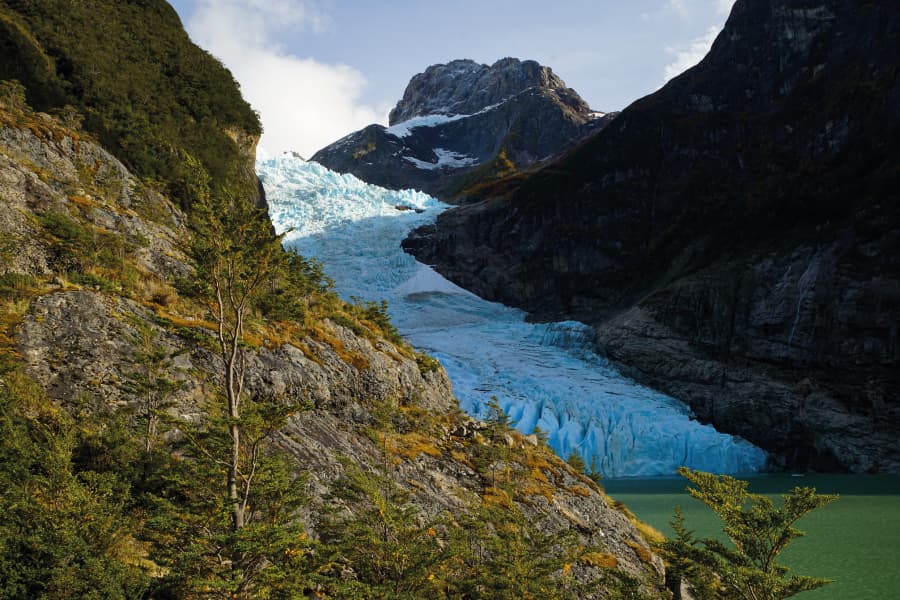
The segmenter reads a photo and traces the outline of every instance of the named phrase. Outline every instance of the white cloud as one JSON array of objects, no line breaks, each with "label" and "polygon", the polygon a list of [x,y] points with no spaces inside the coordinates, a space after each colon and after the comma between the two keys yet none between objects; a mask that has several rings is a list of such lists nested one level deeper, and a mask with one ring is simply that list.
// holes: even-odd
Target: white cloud
[{"label": "white cloud", "polygon": [[293,149],[306,157],[349,132],[369,124],[386,120],[387,108],[367,106],[360,100],[366,81],[361,73],[349,66],[328,64],[291,54],[274,41],[279,33],[286,32],[295,35],[307,31],[322,31],[329,26],[328,18],[306,0],[201,0],[187,25],[193,39],[221,60],[231,71],[240,84],[244,97],[261,115],[264,133],[260,146],[260,154],[274,154]]},{"label": "white cloud", "polygon": [[729,15],[734,4],[736,0],[716,0],[716,10],[717,14],[725,16]]},{"label": "white cloud", "polygon": [[690,68],[694,66],[705,57],[722,28],[722,25],[713,25],[702,35],[692,40],[686,45],[682,47],[667,47],[666,52],[674,57],[672,61],[665,66],[664,71],[664,82],[666,82]]},{"label": "white cloud", "polygon": [[665,0],[660,9],[660,14],[671,14],[673,13],[683,20],[690,22],[697,20],[702,20],[711,14],[718,16],[727,16],[730,12],[735,0]]},{"label": "white cloud", "polygon": [[670,9],[683,18],[688,18],[690,15],[688,8],[684,0],[668,0],[667,4]]}]

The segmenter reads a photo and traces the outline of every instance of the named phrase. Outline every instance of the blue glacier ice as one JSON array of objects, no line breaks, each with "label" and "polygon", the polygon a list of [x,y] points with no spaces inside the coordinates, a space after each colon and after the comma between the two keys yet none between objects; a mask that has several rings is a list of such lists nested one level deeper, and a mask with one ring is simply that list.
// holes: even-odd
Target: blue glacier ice
[{"label": "blue glacier ice", "polygon": [[388,299],[392,320],[412,344],[438,358],[447,370],[463,410],[475,416],[484,416],[490,398],[495,396],[521,432],[531,433],[536,426],[548,434],[550,445],[563,457],[575,451],[606,477],[670,475],[681,465],[719,473],[750,473],[763,469],[766,453],[741,438],[726,435],[696,421],[685,404],[631,381],[592,351],[592,329],[578,322],[528,324],[522,311],[484,300],[452,283],[403,252],[399,244],[411,229],[433,221],[448,206],[418,191],[393,191],[366,184],[351,175],[341,175],[319,165],[287,155],[259,162],[257,168],[266,191],[272,221],[279,232],[289,231],[284,243],[322,261],[342,298]]}]

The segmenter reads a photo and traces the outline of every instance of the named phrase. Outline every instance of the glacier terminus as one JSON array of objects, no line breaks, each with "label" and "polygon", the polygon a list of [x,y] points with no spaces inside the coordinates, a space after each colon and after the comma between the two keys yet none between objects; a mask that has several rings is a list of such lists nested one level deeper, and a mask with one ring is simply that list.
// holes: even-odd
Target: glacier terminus
[{"label": "glacier terminus", "polygon": [[743,439],[718,432],[711,426],[698,422],[684,403],[629,380],[593,350],[593,330],[577,322],[529,324],[523,311],[484,300],[450,282],[403,251],[399,245],[410,230],[431,222],[449,206],[423,193],[410,190],[395,191],[369,185],[351,175],[341,175],[318,164],[289,154],[258,162],[256,168],[265,188],[272,222],[279,233],[288,231],[284,243],[321,262],[343,299],[388,300],[390,316],[400,331],[413,345],[439,359],[447,371],[463,411],[484,418],[489,400],[495,396],[518,430],[528,434],[537,427],[547,434],[550,446],[563,458],[577,452],[587,464],[607,478],[671,475],[680,466],[720,473],[743,474],[760,471],[766,464],[766,453]]}]

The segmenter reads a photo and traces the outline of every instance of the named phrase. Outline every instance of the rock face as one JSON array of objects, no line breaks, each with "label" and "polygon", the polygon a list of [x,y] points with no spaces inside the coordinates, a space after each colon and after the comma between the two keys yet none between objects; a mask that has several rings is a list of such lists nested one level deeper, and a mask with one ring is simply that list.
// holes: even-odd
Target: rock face
[{"label": "rock face", "polygon": [[548,68],[533,61],[522,61],[512,58],[504,58],[490,67],[470,60],[458,60],[445,64],[433,65],[412,78],[402,98],[389,115],[389,122],[392,126],[416,117],[437,114],[473,114],[489,106],[497,104],[527,89],[535,87],[547,90],[559,90],[571,97],[573,107],[583,112],[589,111],[589,107],[576,95],[569,92],[565,83]]},{"label": "rock face", "polygon": [[[308,488],[311,502],[304,519],[314,533],[316,515],[329,491],[344,472],[340,456],[365,469],[377,469],[385,459],[370,430],[379,406],[393,406],[398,429],[410,431],[434,446],[425,453],[412,453],[397,461],[390,475],[410,490],[415,506],[430,518],[448,512],[459,515],[480,499],[482,482],[468,461],[473,448],[485,442],[478,432],[484,425],[460,416],[443,368],[422,374],[414,360],[397,358],[396,349],[386,343],[372,343],[333,323],[330,331],[343,349],[364,357],[367,367],[359,368],[346,362],[329,343],[308,339],[303,352],[292,344],[251,354],[248,363],[248,387],[251,395],[283,398],[285,402],[308,401],[313,409],[299,413],[279,434],[277,442],[309,476]],[[125,407],[139,403],[121,383],[127,380],[135,348],[127,341],[137,335],[133,322],[152,322],[153,314],[140,304],[88,291],[71,291],[46,295],[37,300],[22,325],[20,350],[35,378],[61,403],[86,394],[105,407]],[[614,509],[599,489],[557,460],[551,468],[554,474],[553,494],[536,494],[524,509],[546,534],[575,529],[585,542],[600,543],[617,558],[620,571],[649,581],[660,581],[662,565],[626,515]],[[174,410],[184,419],[199,418],[199,406],[214,381],[218,358],[200,346],[180,355],[171,374],[184,382]],[[421,430],[404,413],[424,410],[453,417],[433,431]],[[170,351],[185,348],[185,340],[156,325],[153,335]],[[513,454],[537,442],[512,433],[505,441]]]},{"label": "rock face", "polygon": [[[51,117],[0,101],[0,270],[5,286],[19,276],[38,289],[16,304],[16,315],[3,315],[2,343],[12,345],[23,369],[61,408],[82,407],[101,415],[124,410],[143,411],[143,395],[129,385],[140,369],[141,338],[172,359],[166,366],[168,378],[181,382],[168,411],[176,419],[193,423],[203,419],[223,368],[207,323],[179,311],[172,282],[190,280],[193,272],[184,250],[190,235],[183,212],[166,197],[142,185],[122,164],[81,131],[70,129]],[[480,449],[489,443],[481,433],[487,427],[461,414],[444,370],[436,362],[423,369],[410,351],[375,335],[365,336],[324,318],[302,336],[287,342],[264,339],[247,352],[247,389],[251,395],[311,409],[299,411],[278,434],[275,443],[297,461],[297,471],[308,473],[309,508],[302,517],[313,533],[322,504],[345,469],[339,456],[368,471],[392,464],[389,475],[410,494],[413,506],[425,517],[465,513],[481,502],[486,484],[473,465]],[[524,490],[515,504],[548,535],[575,529],[580,543],[601,546],[621,572],[637,577],[649,591],[663,582],[663,566],[633,522],[592,482],[533,440],[511,433],[501,440],[516,469],[538,474],[534,490]],[[77,231],[87,232],[95,246],[116,242],[116,263],[134,260],[134,290],[127,291],[99,275],[78,279],[60,272],[60,242],[77,237]],[[592,566],[575,564],[572,575],[584,579],[603,575]],[[375,428],[384,415],[391,420],[388,432]],[[166,435],[179,436],[177,428]]]},{"label": "rock face", "polygon": [[593,323],[607,355],[630,368],[634,376],[688,402],[702,419],[776,453],[791,468],[900,472],[900,355],[897,348],[900,317],[900,149],[899,12],[897,3],[793,0],[738,1],[708,56],[697,66],[628,108],[611,125],[565,157],[514,186],[512,191],[443,214],[436,226],[413,233],[404,246],[454,281],[486,297],[518,305],[546,317],[569,316]]},{"label": "rock face", "polygon": [[390,113],[390,128],[373,125],[352,134],[317,152],[311,159],[335,171],[353,174],[366,182],[394,189],[416,188],[444,199],[461,201],[476,192],[479,185],[496,177],[513,175],[535,163],[557,155],[588,135],[601,129],[613,116],[595,112],[549,68],[535,62],[505,58],[488,67],[466,59],[432,66],[412,79],[401,100]]},{"label": "rock face", "polygon": [[59,260],[41,232],[36,215],[75,213],[96,232],[120,236],[127,244],[132,244],[140,267],[155,276],[160,281],[186,275],[185,256],[179,245],[181,241],[177,232],[184,224],[184,217],[157,192],[144,186],[116,159],[99,145],[76,132],[62,127],[49,116],[41,113],[28,127],[7,126],[3,121],[4,107],[0,100],[0,198],[4,207],[0,214],[0,232],[15,241],[15,252],[8,255],[8,264],[0,264],[0,274],[8,272],[41,276],[51,274],[54,262]]}]

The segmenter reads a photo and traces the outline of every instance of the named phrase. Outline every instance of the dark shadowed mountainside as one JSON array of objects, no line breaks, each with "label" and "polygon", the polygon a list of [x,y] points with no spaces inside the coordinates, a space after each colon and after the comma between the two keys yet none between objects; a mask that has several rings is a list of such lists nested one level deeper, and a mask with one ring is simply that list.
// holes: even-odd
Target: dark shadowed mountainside
[{"label": "dark shadowed mountainside", "polygon": [[484,201],[446,212],[435,226],[417,231],[404,247],[454,281],[486,297],[523,307],[542,317],[573,317],[594,324],[605,352],[640,379],[688,402],[702,419],[778,454],[791,468],[864,471],[900,471],[900,359],[897,352],[900,317],[900,241],[898,199],[900,176],[900,4],[887,1],[739,0],[708,56],[697,66],[626,109],[608,127],[562,159]]}]

